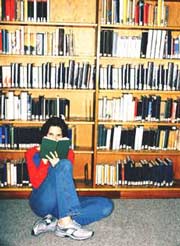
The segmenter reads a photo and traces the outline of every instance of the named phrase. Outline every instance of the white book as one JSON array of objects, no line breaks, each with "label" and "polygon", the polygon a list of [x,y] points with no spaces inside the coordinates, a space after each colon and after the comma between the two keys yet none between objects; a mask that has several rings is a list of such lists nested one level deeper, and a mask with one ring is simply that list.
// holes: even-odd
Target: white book
[{"label": "white book", "polygon": [[5,66],[7,65],[4,66],[3,64],[2,69],[2,87],[5,88],[10,88],[11,86],[11,69],[9,65]]},{"label": "white book", "polygon": [[11,63],[11,76],[10,74],[11,78],[11,87],[14,88],[15,86],[15,63]]},{"label": "white book", "polygon": [[107,128],[106,142],[106,149],[109,150],[110,150],[111,144],[111,140],[112,128]]},{"label": "white book", "polygon": [[38,77],[38,88],[41,89],[42,87],[42,66],[37,66],[37,67],[38,72],[37,70]]},{"label": "white book", "polygon": [[94,82],[93,78],[94,74],[94,66],[95,68],[94,64],[91,64],[90,67],[90,73],[88,83],[88,89],[93,89],[94,87]]},{"label": "white book", "polygon": [[19,120],[20,118],[20,103],[19,96],[18,95],[14,95],[14,104],[13,108],[14,112],[14,120]]},{"label": "white book", "polygon": [[34,65],[33,67],[32,65],[32,88],[38,88],[38,67]]},{"label": "white book", "polygon": [[100,64],[99,73],[99,89],[104,89],[104,69]]},{"label": "white book", "polygon": [[115,98],[114,101],[113,115],[112,119],[113,117],[113,120],[118,120],[116,121],[120,120],[121,115],[120,114],[121,100],[120,98]]},{"label": "white book", "polygon": [[109,164],[104,164],[104,184],[108,185],[109,182],[108,178],[109,174],[109,169],[108,171],[109,167]]},{"label": "white book", "polygon": [[133,65],[131,65],[130,68],[130,90],[134,90],[135,88],[135,69]]},{"label": "white book", "polygon": [[159,54],[159,58],[162,59],[163,59],[164,55],[164,52],[166,40],[166,30],[162,30],[161,41]]},{"label": "white book", "polygon": [[118,125],[120,126],[117,126],[117,131],[116,144],[116,149],[119,150],[120,149],[121,135],[122,130],[122,126]]},{"label": "white book", "polygon": [[21,74],[20,72],[21,76],[20,78],[22,78],[20,80],[21,88],[27,88],[28,87],[27,72],[27,66],[21,66],[20,71],[21,69]]},{"label": "white book", "polygon": [[152,43],[153,37],[153,31],[151,28],[148,32],[148,38],[147,45],[146,54],[146,58],[151,58]]},{"label": "white book", "polygon": [[11,165],[10,161],[8,161],[6,162],[7,170],[7,185],[11,185]]},{"label": "white book", "polygon": [[23,55],[25,53],[24,48],[24,38],[25,40],[24,33],[24,27],[20,27],[20,54]]},{"label": "white book", "polygon": [[8,35],[8,49],[7,54],[15,54],[15,48],[16,44],[15,39],[16,41],[15,37],[15,33],[14,32],[10,32],[9,30]]},{"label": "white book", "polygon": [[105,97],[107,96],[103,97],[102,111],[102,119],[105,120],[106,119],[106,115],[107,103],[107,97]]},{"label": "white book", "polygon": [[47,22],[51,21],[50,20],[50,0],[47,0]]},{"label": "white book", "polygon": [[157,38],[155,50],[155,58],[160,58],[160,52],[161,44],[162,30],[157,30]]},{"label": "white book", "polygon": [[1,120],[5,119],[5,95],[6,94],[2,93],[0,95],[0,118]]},{"label": "white book", "polygon": [[106,117],[105,115],[106,119],[110,120],[111,118],[112,120],[112,99],[107,98],[106,105]]},{"label": "white book", "polygon": [[16,43],[15,54],[21,54],[21,37],[22,33],[21,35],[21,29],[17,29],[15,32]]},{"label": "white book", "polygon": [[52,63],[51,70],[51,74],[50,83],[50,87],[54,89],[56,87],[55,84],[56,77],[55,79],[56,69],[55,67]]},{"label": "white book", "polygon": [[134,150],[139,150],[138,147],[138,143],[139,131],[139,127],[136,127],[135,131],[135,135],[134,146]]},{"label": "white book", "polygon": [[118,33],[114,31],[113,30],[113,34],[112,49],[112,56],[115,57],[117,56],[118,48]]},{"label": "white book", "polygon": [[121,126],[114,126],[113,136],[112,149],[113,150],[119,150],[121,133]]},{"label": "white book", "polygon": [[102,115],[103,111],[103,98],[99,98],[98,101],[98,118],[99,120],[103,120],[103,113]]},{"label": "white book", "polygon": [[115,67],[113,67],[112,70],[112,89],[118,89],[118,83],[119,85],[118,80],[118,69]]},{"label": "white book", "polygon": [[26,92],[21,92],[20,97],[20,119],[23,120],[27,120],[28,118],[28,93]]},{"label": "white book", "polygon": [[118,69],[118,89],[122,89],[122,67],[121,65]]},{"label": "white book", "polygon": [[5,102],[5,119],[8,120],[13,120],[14,118],[14,92],[12,91],[8,91],[6,95]]},{"label": "white book", "polygon": [[153,36],[151,49],[150,58],[154,59],[155,58],[155,54],[157,41],[157,36],[158,30],[154,30],[153,32]]},{"label": "white book", "polygon": [[123,7],[124,0],[119,0],[119,13],[120,23],[123,24],[126,24],[124,23],[123,23],[123,19],[124,13],[123,14],[124,10],[124,5]]}]

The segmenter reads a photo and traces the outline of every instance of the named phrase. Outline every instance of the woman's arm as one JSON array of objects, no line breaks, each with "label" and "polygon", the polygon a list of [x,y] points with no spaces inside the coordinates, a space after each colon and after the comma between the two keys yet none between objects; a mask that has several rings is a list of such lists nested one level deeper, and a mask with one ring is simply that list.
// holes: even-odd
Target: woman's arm
[{"label": "woman's arm", "polygon": [[74,151],[71,149],[69,149],[67,159],[71,161],[72,164],[74,164]]},{"label": "woman's arm", "polygon": [[28,168],[28,172],[31,184],[32,184],[33,188],[37,188],[36,189],[39,187],[46,177],[48,172],[49,165],[48,161],[46,164],[43,160],[40,160],[39,166],[38,164],[37,167],[33,159],[34,155],[38,152],[37,147],[33,147],[33,148],[28,149],[25,155],[27,167]]}]

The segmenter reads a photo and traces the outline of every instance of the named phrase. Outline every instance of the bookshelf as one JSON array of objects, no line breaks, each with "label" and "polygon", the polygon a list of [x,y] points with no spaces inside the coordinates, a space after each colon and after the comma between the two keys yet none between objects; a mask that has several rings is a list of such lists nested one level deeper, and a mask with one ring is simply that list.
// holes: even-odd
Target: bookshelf
[{"label": "bookshelf", "polygon": [[[130,0],[123,1],[122,12],[117,10],[122,1],[102,0],[85,1],[81,0],[75,1],[70,5],[67,0],[44,1],[47,5],[47,11],[40,14],[36,11],[28,13],[28,0],[24,0],[24,6],[19,5],[21,1],[17,1],[17,17],[11,13],[10,21],[7,17],[9,9],[5,14],[1,5],[1,17],[0,38],[5,41],[0,45],[1,89],[1,105],[0,126],[12,126],[17,128],[28,127],[40,127],[51,112],[45,111],[40,118],[37,111],[27,110],[22,117],[21,109],[17,116],[13,103],[9,100],[10,113],[5,110],[2,114],[2,98],[17,100],[26,92],[31,101],[38,102],[42,96],[45,103],[57,98],[69,100],[70,106],[65,108],[67,122],[73,133],[73,138],[75,155],[74,176],[78,192],[82,195],[103,195],[119,198],[167,198],[180,197],[180,174],[179,170],[180,150],[178,137],[175,145],[170,146],[149,146],[144,149],[125,145],[115,149],[99,146],[99,125],[112,129],[116,126],[127,129],[135,130],[141,126],[143,131],[152,129],[156,131],[169,128],[179,136],[180,126],[179,113],[165,116],[164,106],[170,101],[177,110],[179,103],[180,80],[179,63],[180,54],[173,47],[177,41],[180,33],[178,13],[180,9],[180,3],[175,0],[150,0],[144,1],[146,5],[145,19],[138,18],[134,13],[138,1]],[[112,185],[106,184],[97,186],[97,165],[102,164],[115,165],[118,160],[124,160],[129,156],[136,162],[143,160],[151,161],[157,158],[168,158],[172,160],[173,164],[174,182],[172,186],[162,185],[158,186],[144,184],[134,185],[118,184]],[[141,46],[142,40],[142,33],[156,33],[159,29],[163,36],[163,31],[170,36],[171,49],[166,48],[166,57],[161,57],[160,53],[149,57]],[[142,114],[135,115],[135,105],[141,105],[144,96],[148,97],[148,103],[160,96],[160,105],[161,114],[155,118],[151,114],[143,118]],[[13,184],[0,188],[0,198],[19,198],[28,197],[32,187],[17,187]],[[124,108],[128,105],[126,112],[131,111],[131,115],[124,118],[116,118],[117,114],[110,112],[106,103],[117,99],[117,103],[123,103],[124,95],[130,95],[131,101],[125,101]],[[0,147],[0,160],[18,160],[23,158],[26,148],[14,149],[7,147]],[[115,43],[111,43],[113,37],[125,42],[118,43],[119,51]],[[170,65],[177,73],[169,75]],[[164,75],[169,78],[169,82],[164,82]],[[160,71],[163,79],[159,83]],[[34,1],[34,10],[36,5],[40,1]],[[106,108],[99,106],[103,102]],[[10,43],[3,36],[8,36]],[[148,46],[147,39],[144,46]],[[70,73],[72,68],[75,74]],[[57,110],[54,114],[61,113]],[[34,16],[34,20],[28,16]],[[20,41],[14,41],[14,37]]]}]

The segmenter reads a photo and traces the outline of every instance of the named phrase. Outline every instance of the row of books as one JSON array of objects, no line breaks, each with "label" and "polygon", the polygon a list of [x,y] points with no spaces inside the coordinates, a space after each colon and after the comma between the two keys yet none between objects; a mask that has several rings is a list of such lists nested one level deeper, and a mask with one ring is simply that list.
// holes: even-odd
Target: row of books
[{"label": "row of books", "polygon": [[126,127],[121,125],[107,126],[103,124],[98,124],[98,134],[97,149],[102,150],[115,150],[113,151],[122,150],[176,150],[180,150],[180,131],[179,127],[171,126],[145,127],[145,126]]},{"label": "row of books", "polygon": [[45,22],[49,21],[49,0],[1,0],[0,7],[0,20],[7,21],[26,21]]},{"label": "row of books", "polygon": [[168,5],[165,5],[163,0],[162,3],[158,2],[158,4],[142,0],[138,1],[139,0],[102,0],[101,3],[102,12],[101,15],[101,23],[104,24],[112,24],[133,25],[147,25],[152,26],[150,25],[166,26],[168,23],[169,8]]},{"label": "row of books", "polygon": [[152,186],[156,187],[171,186],[175,183],[174,182],[173,163],[171,159],[167,158],[163,159],[161,158],[157,158],[154,160],[142,160],[136,161],[131,159],[128,155],[124,160],[119,160],[113,163],[98,163],[96,166],[96,185],[108,185],[117,186],[121,185],[134,186]]},{"label": "row of books", "polygon": [[[2,124],[4,125],[0,125],[0,148],[3,149],[26,149],[30,147],[37,146],[41,141],[41,132],[39,127],[18,127],[8,124]],[[74,148],[74,128],[70,128],[69,126],[68,131],[68,136],[70,140],[71,138],[71,148]]]},{"label": "row of books", "polygon": [[105,96],[98,99],[98,120],[107,120],[124,121],[122,122],[131,121],[140,121],[144,122],[145,121],[149,122],[153,121],[180,122],[180,98],[175,99],[167,97],[167,99],[162,99],[161,96],[151,95],[143,95],[139,98],[132,95],[132,94],[125,93],[118,97],[109,98]]},{"label": "row of books", "polygon": [[24,158],[19,160],[0,160],[0,187],[6,187],[10,186],[23,187],[21,186],[31,187],[31,185],[28,174],[27,166]]},{"label": "row of books", "polygon": [[3,149],[24,149],[35,146],[39,144],[41,139],[40,130],[40,128],[38,127],[16,127],[6,124],[8,125],[1,125],[0,128],[0,148]]},{"label": "row of books", "polygon": [[20,92],[20,95],[16,95],[14,91],[9,91],[5,94],[6,93],[1,93],[0,96],[0,119],[2,120],[6,119],[7,120],[44,120],[50,118],[48,117],[56,116],[60,116],[61,114],[65,116],[65,118],[69,118],[70,114],[70,100],[65,98],[56,97],[52,98],[46,98],[46,97],[42,95],[37,98],[33,98],[30,93],[24,91]]},{"label": "row of books", "polygon": [[[56,64],[49,62],[38,65],[31,63],[26,64],[16,63],[12,63],[9,65],[0,65],[0,88],[56,88],[65,89],[69,88],[74,89],[95,89],[95,65],[86,61],[80,62],[73,60],[69,60],[67,63],[63,62]],[[168,65],[158,64],[150,61],[145,64],[122,64],[118,66],[115,66],[111,64],[106,65],[100,65],[99,70],[99,89],[118,89],[135,90],[133,89],[142,90],[171,90],[180,91],[180,72],[179,65],[173,62],[168,62]]]},{"label": "row of books", "polygon": [[66,32],[64,28],[55,28],[50,31],[42,32],[37,31],[37,32],[32,31],[28,26],[27,28],[23,26],[13,31],[6,29],[0,29],[0,53],[5,54],[31,55],[41,55],[48,56],[46,55],[57,56],[70,56],[74,55],[74,35],[72,30],[66,30]]},{"label": "row of books", "polygon": [[65,62],[61,62],[57,64],[49,63],[51,62],[44,63],[40,65],[36,65],[31,63],[26,64],[28,65],[17,63],[12,63],[9,65],[4,65],[0,66],[0,87],[7,88],[51,88],[56,89],[54,88],[61,89],[93,89],[95,85],[95,65],[88,62],[77,62],[74,60],[70,60],[67,64]]},{"label": "row of books", "polygon": [[168,62],[168,65],[160,64],[156,64],[150,60],[147,64],[122,64],[117,66],[110,64],[106,65],[100,65],[99,72],[99,89],[117,89],[136,90],[134,89],[141,90],[171,90],[180,91],[180,72],[179,65],[173,62]]},{"label": "row of books", "polygon": [[175,37],[172,37],[171,30],[152,30],[144,31],[140,34],[135,36],[136,35],[123,35],[117,31],[104,29],[105,30],[101,30],[100,51],[100,56],[106,56],[132,58],[148,58],[155,59],[153,58],[162,59],[170,59],[174,58],[179,59],[180,57],[179,45],[180,41],[179,40],[179,36]]}]

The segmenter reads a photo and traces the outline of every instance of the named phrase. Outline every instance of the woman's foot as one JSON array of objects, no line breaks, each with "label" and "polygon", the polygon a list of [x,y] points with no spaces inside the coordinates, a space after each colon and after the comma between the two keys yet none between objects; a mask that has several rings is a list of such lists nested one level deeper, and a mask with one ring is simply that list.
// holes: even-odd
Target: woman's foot
[{"label": "woman's foot", "polygon": [[65,225],[64,225],[57,223],[56,229],[54,234],[60,237],[69,237],[76,240],[83,240],[91,238],[93,236],[94,232],[90,230],[82,228],[82,226],[76,222],[72,220],[71,222]]},{"label": "woman's foot", "polygon": [[36,221],[33,226],[31,234],[35,236],[37,236],[42,233],[55,231],[57,223],[58,220],[54,217],[51,215],[49,214],[44,217]]}]

